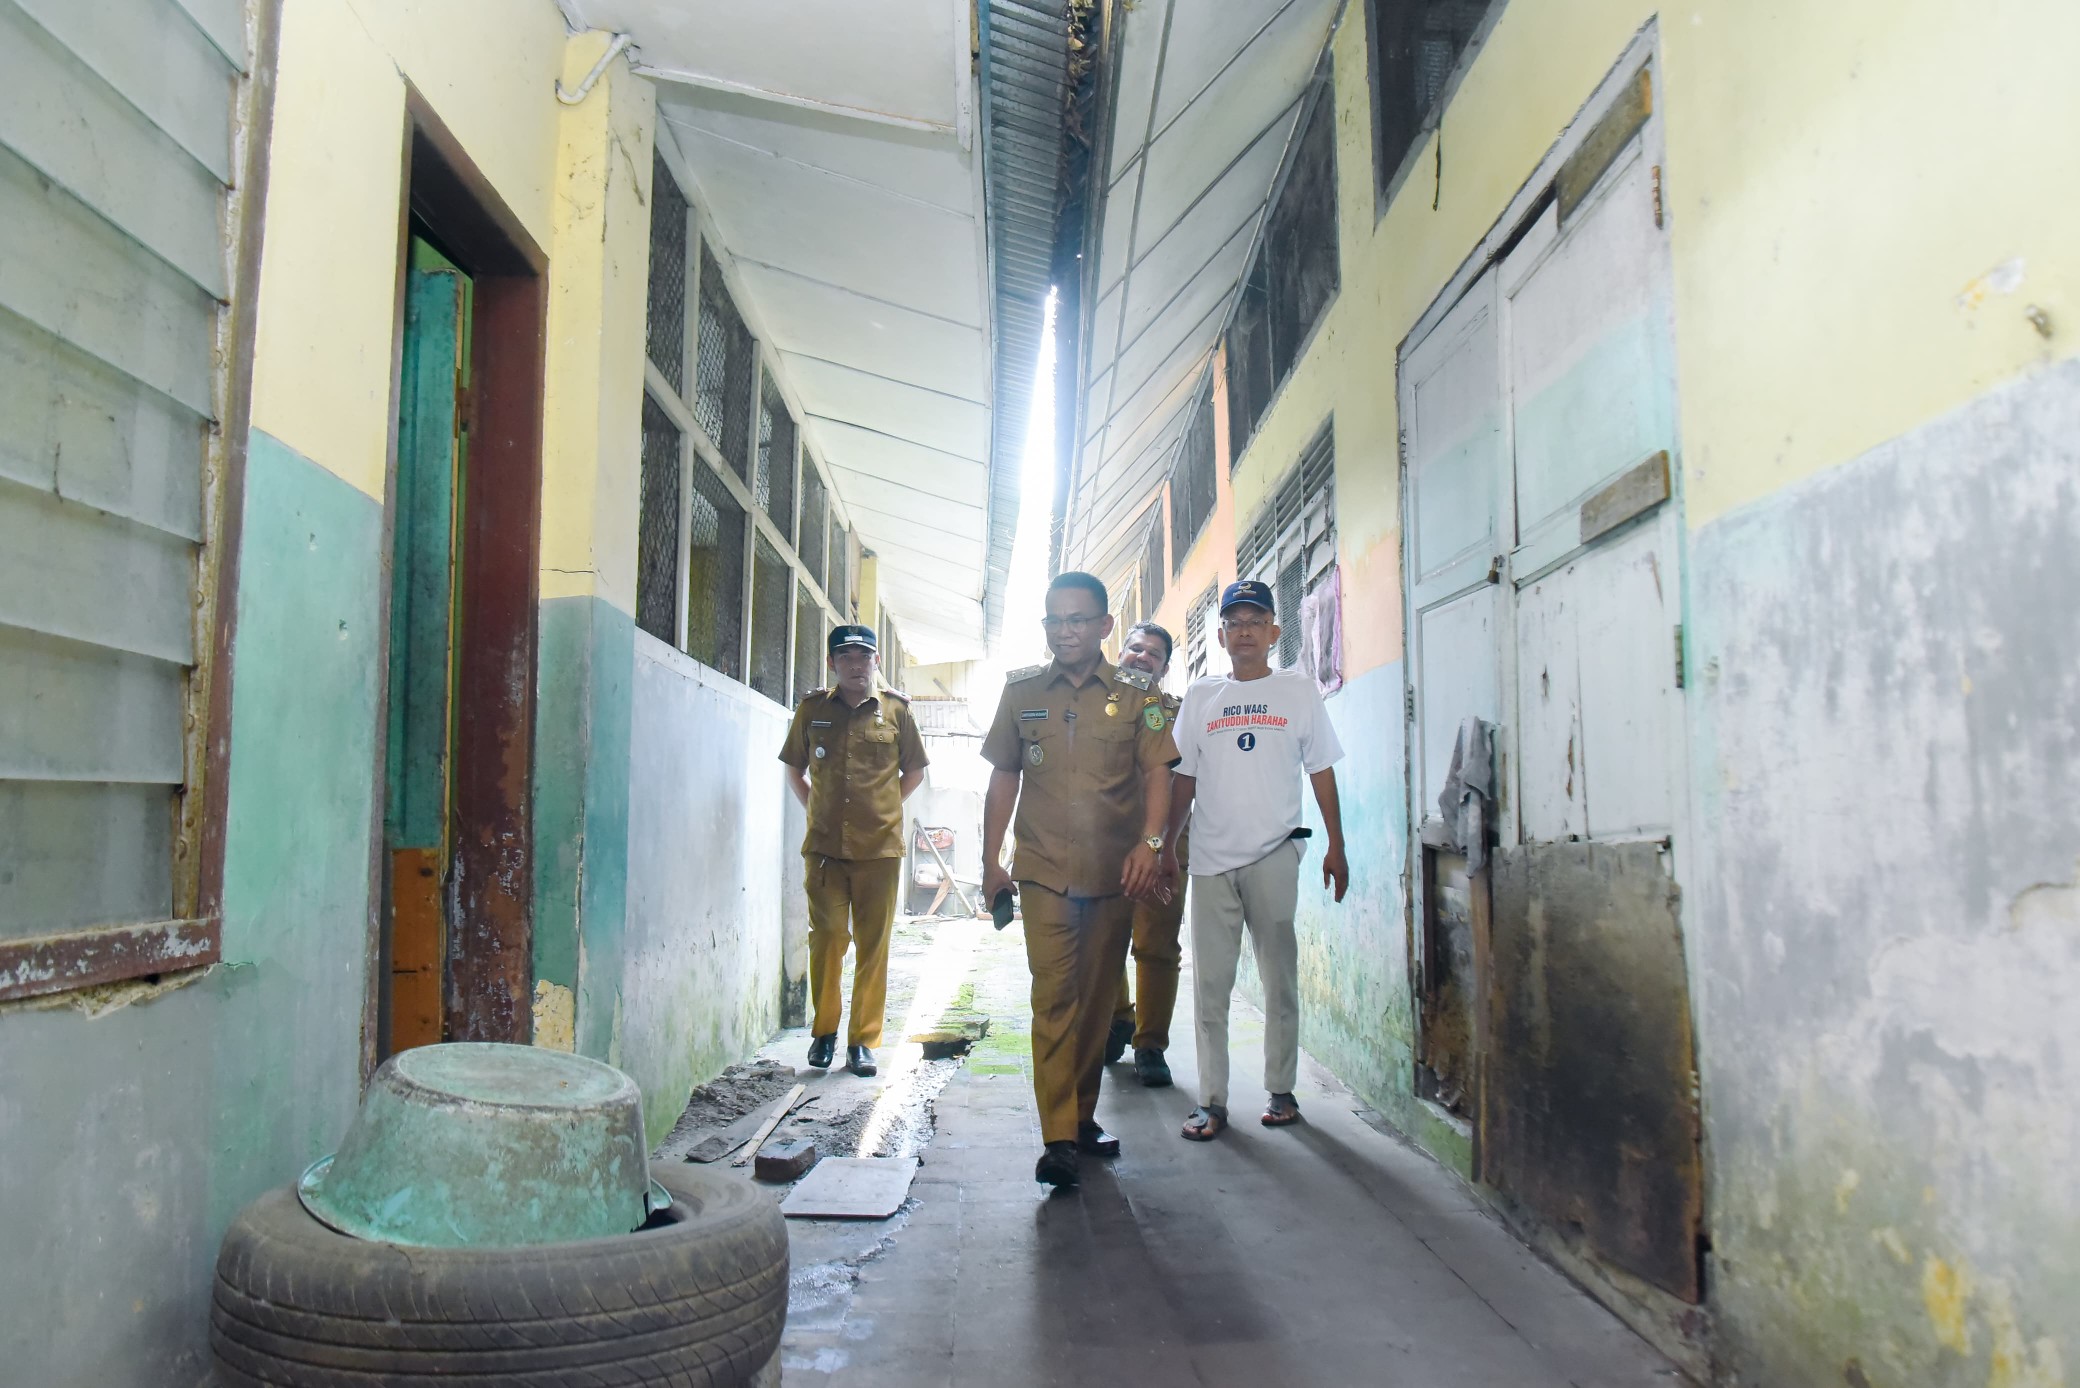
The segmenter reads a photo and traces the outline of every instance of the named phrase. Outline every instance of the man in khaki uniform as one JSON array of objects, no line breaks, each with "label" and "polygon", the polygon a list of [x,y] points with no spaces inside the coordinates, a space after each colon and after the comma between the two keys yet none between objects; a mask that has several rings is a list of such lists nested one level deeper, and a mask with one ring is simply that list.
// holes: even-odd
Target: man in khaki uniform
[{"label": "man in khaki uniform", "polygon": [[791,789],[809,813],[803,849],[809,913],[809,982],[812,1010],[809,1066],[826,1069],[833,1062],[841,1002],[841,973],[846,947],[856,939],[857,949],[847,1067],[862,1077],[877,1073],[873,1047],[880,1045],[884,1021],[889,937],[899,891],[904,850],[902,804],[923,780],[927,757],[905,694],[876,686],[879,652],[872,628],[842,624],[826,638],[833,687],[812,691],[799,705],[780,755]]},{"label": "man in khaki uniform", "polygon": [[[1182,952],[1181,938],[1186,894],[1182,871],[1167,874],[1154,895],[1135,903],[1130,933],[1134,980],[1130,994],[1128,972],[1123,966],[1105,1056],[1107,1065],[1119,1061],[1131,1041],[1137,1078],[1146,1087],[1169,1087],[1173,1082],[1166,1058],[1179,981]],[[1168,723],[1174,724],[1180,698],[1161,691],[1160,684],[1168,670],[1174,644],[1168,630],[1146,620],[1129,629],[1121,644],[1120,667],[1147,674]],[[1174,855],[1180,864],[1187,861],[1187,834],[1178,834]]]},{"label": "man in khaki uniform", "polygon": [[[1090,574],[1072,572],[1059,575],[1048,588],[1043,624],[1054,659],[1049,664],[1012,672],[981,751],[994,769],[986,797],[983,835],[984,897],[992,902],[1017,879],[1032,986],[1031,1048],[1044,1147],[1035,1179],[1062,1189],[1079,1181],[1079,1153],[1116,1156],[1120,1146],[1095,1120],[1106,1034],[1127,948],[1134,900],[1155,890],[1169,802],[1169,766],[1178,755],[1159,696],[1145,675],[1106,663],[1100,645],[1113,628],[1104,585]],[[1002,840],[1017,805],[1014,866],[1008,873],[1000,861]]]}]

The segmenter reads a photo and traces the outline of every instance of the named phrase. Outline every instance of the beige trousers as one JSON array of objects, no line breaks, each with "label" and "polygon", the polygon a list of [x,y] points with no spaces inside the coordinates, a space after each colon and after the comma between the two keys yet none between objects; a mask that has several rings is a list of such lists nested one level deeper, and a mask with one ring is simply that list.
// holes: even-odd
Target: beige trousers
[{"label": "beige trousers", "polygon": [[1265,1027],[1265,1089],[1271,1093],[1291,1093],[1297,1076],[1299,1010],[1295,918],[1301,840],[1287,840],[1259,861],[1219,875],[1192,877],[1191,905],[1196,1031],[1201,1105],[1226,1107],[1228,1101],[1229,1063],[1228,1022],[1243,932],[1249,931],[1264,997]]}]

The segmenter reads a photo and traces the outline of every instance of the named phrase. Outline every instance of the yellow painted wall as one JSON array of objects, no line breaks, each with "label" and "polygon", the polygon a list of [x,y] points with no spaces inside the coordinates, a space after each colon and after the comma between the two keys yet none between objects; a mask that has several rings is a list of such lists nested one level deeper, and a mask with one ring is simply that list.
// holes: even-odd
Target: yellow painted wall
[{"label": "yellow painted wall", "polygon": [[[597,596],[632,616],[635,602],[648,255],[648,221],[656,90],[617,59],[584,101],[561,111],[547,332],[541,597]],[[610,36],[597,32],[572,37],[564,52],[563,81],[574,90],[606,48]]]},{"label": "yellow painted wall", "polygon": [[[2072,354],[2080,340],[2080,186],[2064,174],[2080,162],[2080,92],[2068,60],[2080,47],[2080,6],[2045,0],[1966,6],[1943,0],[1836,0],[1828,5],[1762,6],[1747,0],[1698,0],[1661,16],[1668,214],[1673,258],[1686,517],[1693,528],[1905,432],[2033,365]],[[1333,40],[1342,286],[1313,341],[1262,421],[1234,478],[1234,515],[1244,523],[1327,417],[1336,418],[1340,558],[1345,567],[1347,674],[1400,659],[1398,444],[1394,372],[1397,347],[1656,9],[1642,0],[1511,0],[1444,113],[1441,178],[1428,141],[1398,197],[1376,218],[1365,5],[1354,0]],[[1233,532],[1204,536],[1189,561],[1193,573],[1232,563]],[[2023,273],[2013,292],[1980,292],[1986,272],[2019,259]],[[2049,341],[2024,316],[2031,304],[2049,315]]]}]

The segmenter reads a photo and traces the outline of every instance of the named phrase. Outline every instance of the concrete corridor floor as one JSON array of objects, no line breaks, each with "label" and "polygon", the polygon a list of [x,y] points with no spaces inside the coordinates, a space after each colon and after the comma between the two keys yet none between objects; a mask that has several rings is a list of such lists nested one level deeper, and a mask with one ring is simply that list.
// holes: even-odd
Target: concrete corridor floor
[{"label": "concrete corridor floor", "polygon": [[[899,928],[881,1082],[893,1104],[926,1068],[902,1039],[944,1018],[988,1015],[991,1033],[936,1092],[935,1125],[905,1209],[884,1223],[790,1220],[794,1280],[781,1363],[787,1388],[1072,1385],[1393,1385],[1400,1388],[1666,1388],[1686,1382],[1666,1360],[1515,1240],[1435,1162],[1366,1123],[1361,1100],[1305,1057],[1298,1092],[1306,1122],[1281,1131],[1260,1127],[1261,1019],[1238,997],[1233,1017],[1234,1126],[1214,1144],[1188,1144],[1177,1135],[1196,1083],[1187,982],[1169,1052],[1178,1087],[1147,1091],[1124,1065],[1110,1069],[1099,1115],[1125,1148],[1113,1162],[1086,1158],[1081,1191],[1051,1195],[1031,1178],[1040,1143],[1028,1069],[1027,974],[1017,925],[999,935],[984,922],[907,921]],[[761,1053],[801,1066],[808,1033],[794,1030]]]}]

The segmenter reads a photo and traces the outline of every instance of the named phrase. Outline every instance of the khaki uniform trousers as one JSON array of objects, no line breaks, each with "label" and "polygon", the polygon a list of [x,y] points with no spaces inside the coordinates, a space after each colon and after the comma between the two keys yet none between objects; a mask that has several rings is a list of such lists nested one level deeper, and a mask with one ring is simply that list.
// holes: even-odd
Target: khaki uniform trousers
[{"label": "khaki uniform trousers", "polygon": [[811,1036],[835,1034],[841,1016],[843,963],[847,947],[857,941],[857,950],[848,1045],[878,1047],[882,1040],[887,982],[888,951],[903,862],[899,857],[848,860],[807,853],[804,863],[809,915],[809,989],[812,1003]]},{"label": "khaki uniform trousers", "polygon": [[1136,1024],[1132,1048],[1167,1051],[1178,991],[1182,952],[1181,935],[1186,906],[1185,884],[1180,880],[1172,902],[1135,901],[1131,932],[1131,951],[1135,975],[1130,998],[1128,971],[1122,966],[1113,1020]]},{"label": "khaki uniform trousers", "polygon": [[1134,903],[1124,896],[1067,897],[1028,881],[1020,885],[1025,942],[1032,979],[1031,1039],[1035,1095],[1044,1143],[1075,1140],[1079,1122],[1093,1122],[1102,1079],[1104,1047],[1114,999],[1114,983],[1124,968]]}]

